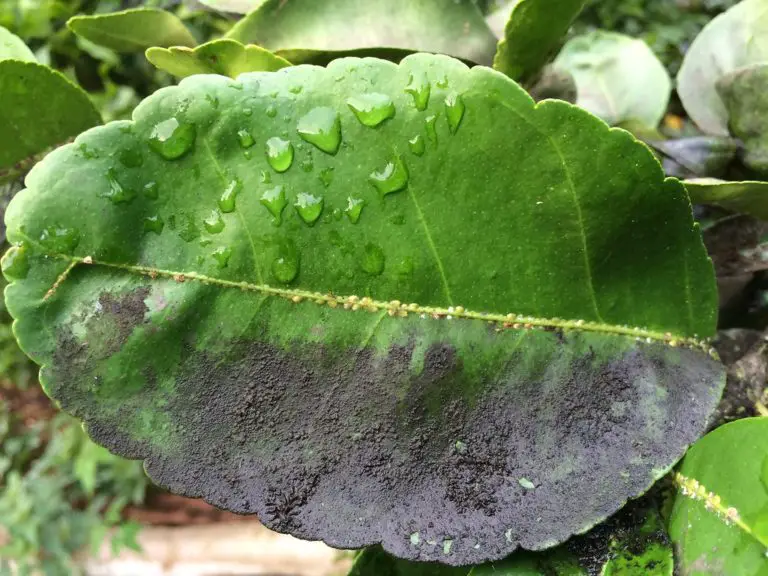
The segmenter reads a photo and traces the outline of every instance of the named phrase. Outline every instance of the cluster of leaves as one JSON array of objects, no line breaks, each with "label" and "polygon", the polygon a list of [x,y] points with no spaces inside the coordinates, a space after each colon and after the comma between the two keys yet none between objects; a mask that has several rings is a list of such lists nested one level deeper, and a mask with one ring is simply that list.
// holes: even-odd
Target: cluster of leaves
[{"label": "cluster of leaves", "polygon": [[[178,492],[259,517],[271,528],[347,548],[381,543],[359,552],[353,575],[672,575],[676,563],[681,572],[762,574],[768,542],[768,419],[751,417],[719,427],[685,452],[707,429],[723,389],[725,370],[710,347],[717,315],[715,278],[684,189],[638,140],[599,121],[625,126],[653,145],[673,176],[710,176],[713,151],[756,177],[764,172],[763,51],[757,32],[767,12],[765,0],[745,0],[709,24],[687,54],[678,78],[680,100],[704,136],[670,138],[659,129],[673,91],[669,72],[643,41],[613,32],[594,31],[560,43],[585,5],[584,0],[521,0],[485,17],[477,3],[397,0],[364,6],[351,0],[205,0],[220,13],[244,13],[221,38],[207,41],[174,12],[149,7],[70,18],[67,27],[78,39],[140,67],[143,59],[183,81],[144,100],[127,120],[89,129],[103,119],[77,85],[40,64],[20,39],[8,34],[0,67],[1,124],[20,137],[0,151],[0,167],[25,171],[31,157],[75,137],[36,166],[7,210],[11,248],[3,259],[7,302],[21,347],[43,367],[40,384],[65,409],[83,420],[92,436],[118,454],[145,459],[152,479]],[[762,217],[762,182],[713,183],[686,180],[692,198]],[[517,82],[538,97],[574,98],[580,108],[554,100],[535,104]],[[31,85],[57,97],[42,104],[29,96]],[[655,484],[648,497],[604,520]],[[690,155],[703,150],[707,161],[690,162]]]}]

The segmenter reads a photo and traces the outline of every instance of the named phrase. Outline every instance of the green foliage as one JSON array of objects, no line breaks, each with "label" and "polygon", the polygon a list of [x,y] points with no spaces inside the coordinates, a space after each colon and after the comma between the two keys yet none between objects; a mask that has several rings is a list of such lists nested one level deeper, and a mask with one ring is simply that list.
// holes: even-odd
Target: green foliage
[{"label": "green foliage", "polygon": [[172,13],[160,9],[140,8],[105,14],[76,16],[67,21],[67,26],[78,35],[94,43],[119,52],[127,52],[142,51],[154,46],[164,47],[171,46],[195,46],[197,43],[192,35],[179,18]]},{"label": "green foliage", "polygon": [[569,71],[574,78],[577,88],[577,104],[613,125],[635,121],[652,128],[657,126],[666,112],[672,85],[667,71],[644,42],[620,34],[601,31],[597,31],[585,35],[571,38],[555,60],[554,67]]},{"label": "green foliage", "polygon": [[733,212],[752,215],[768,221],[768,182],[756,181],[746,181],[730,182],[712,178],[700,178],[683,181],[693,202],[699,204],[706,204],[719,206]]},{"label": "green foliage", "polygon": [[715,135],[728,136],[728,111],[717,90],[717,82],[737,69],[768,61],[768,34],[764,33],[768,25],[768,2],[764,0],[744,0],[710,22],[695,40],[687,53],[677,79],[678,93],[688,114],[704,132]]},{"label": "green foliage", "polygon": [[499,42],[493,64],[494,68],[506,74],[515,81],[528,81],[535,78],[559,44],[582,9],[587,0],[520,0],[515,6],[505,27],[504,36]]},{"label": "green foliage", "polygon": [[173,47],[168,49],[156,47],[148,49],[146,53],[147,59],[157,67],[181,78],[196,74],[219,74],[235,78],[244,72],[263,71],[274,71],[292,65],[287,60],[256,45],[244,45],[234,40],[225,38],[209,42],[192,49],[184,47]]},{"label": "green foliage", "polygon": [[35,61],[34,55],[19,37],[13,34],[6,29],[0,26],[0,60],[11,59],[26,61]]},{"label": "green foliage", "polygon": [[675,500],[670,522],[670,534],[678,550],[682,571],[699,575],[736,574],[747,576],[762,576],[768,573],[768,559],[765,552],[768,547],[768,417],[741,420],[724,425],[707,435],[691,448],[684,460],[676,477],[679,493]]},{"label": "green foliage", "polygon": [[420,51],[441,53],[482,64],[491,64],[497,41],[486,25],[480,12],[471,0],[425,0],[417,2],[410,0],[399,0],[366,3],[364,11],[357,0],[292,0],[289,4],[277,0],[269,0],[239,21],[228,34],[230,38],[246,43],[254,43],[279,54],[294,64],[300,64],[317,57],[319,53],[331,53],[334,58],[351,53],[361,56],[360,50],[381,56],[384,49],[397,49],[401,51],[398,59],[410,52]]},{"label": "green foliage", "polygon": [[[14,281],[5,293],[22,348],[44,367],[40,381],[62,407],[79,415],[97,440],[120,453],[147,458],[149,472],[157,482],[239,512],[258,512],[266,526],[351,547],[380,541],[401,557],[463,564],[502,557],[515,549],[551,546],[595,524],[662,476],[701,432],[722,388],[723,370],[693,337],[713,334],[716,298],[713,274],[681,184],[666,180],[646,147],[577,108],[554,100],[536,106],[521,88],[500,74],[444,57],[416,55],[397,65],[374,59],[337,60],[327,68],[299,67],[229,79],[200,75],[145,101],[128,121],[90,131],[38,164],[8,209],[9,239],[17,245],[4,257],[4,273]],[[616,205],[619,196],[632,208],[632,219]],[[250,481],[254,476],[273,488],[265,493]],[[292,388],[291,396],[281,396],[273,386]],[[478,485],[467,492],[466,475]]]},{"label": "green foliage", "polygon": [[135,539],[139,526],[133,523],[122,523],[120,515],[125,504],[142,502],[147,482],[140,463],[127,461],[112,455],[89,440],[75,420],[61,414],[49,423],[38,423],[25,428],[0,404],[0,529],[6,536],[6,544],[0,544],[0,573],[11,562],[15,564],[19,574],[39,572],[48,576],[81,574],[82,570],[73,559],[73,555],[83,548],[95,550],[107,536],[110,529],[118,528],[110,537],[113,551],[117,552],[124,547],[138,549]]}]

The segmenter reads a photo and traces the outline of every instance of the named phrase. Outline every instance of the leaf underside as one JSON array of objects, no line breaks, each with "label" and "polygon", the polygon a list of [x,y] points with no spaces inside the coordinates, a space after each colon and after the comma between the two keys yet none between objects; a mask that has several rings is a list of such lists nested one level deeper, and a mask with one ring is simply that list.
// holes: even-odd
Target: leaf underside
[{"label": "leaf underside", "polygon": [[[4,259],[5,275],[15,278],[5,294],[20,344],[42,367],[41,383],[63,408],[85,421],[91,437],[119,454],[146,460],[146,470],[161,486],[242,513],[255,513],[270,528],[348,549],[378,543],[399,557],[459,565],[501,558],[517,548],[543,549],[588,528],[649,487],[702,431],[723,387],[723,368],[690,338],[712,335],[716,299],[713,275],[681,184],[665,179],[652,154],[625,132],[609,128],[580,109],[555,101],[535,106],[524,91],[500,74],[443,57],[415,55],[397,65],[374,59],[343,59],[323,68],[304,66],[239,77],[197,76],[157,93],[137,108],[133,119],[90,131],[37,166],[7,211],[9,239],[18,244]],[[263,150],[287,150],[274,139],[292,143],[292,162],[270,164]]]}]

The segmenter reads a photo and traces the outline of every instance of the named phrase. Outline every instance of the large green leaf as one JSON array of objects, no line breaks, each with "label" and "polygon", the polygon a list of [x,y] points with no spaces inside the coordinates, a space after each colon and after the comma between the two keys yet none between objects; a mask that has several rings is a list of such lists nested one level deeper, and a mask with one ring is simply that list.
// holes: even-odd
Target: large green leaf
[{"label": "large green leaf", "polygon": [[223,11],[244,14],[254,10],[266,2],[266,0],[200,0],[202,4],[204,4],[212,8]]},{"label": "large green leaf", "polygon": [[558,47],[573,21],[581,11],[587,0],[521,0],[514,6],[504,30],[504,36],[499,42],[493,64],[494,68],[519,81],[527,81],[535,78],[552,54]]},{"label": "large green leaf", "polygon": [[677,91],[688,114],[703,131],[716,135],[728,136],[728,112],[716,89],[717,80],[740,68],[768,61],[768,0],[744,0],[711,21],[693,42],[686,55],[677,78]]},{"label": "large green leaf", "polygon": [[286,60],[256,45],[245,46],[234,40],[225,38],[211,41],[192,49],[185,47],[172,47],[168,49],[157,47],[149,48],[146,52],[147,59],[157,67],[181,78],[196,74],[219,74],[235,78],[242,73],[256,71],[275,71],[292,64]]},{"label": "large green leaf", "polygon": [[734,212],[752,215],[768,221],[768,182],[756,181],[741,181],[735,182],[725,181],[713,178],[688,179],[684,183],[694,204],[709,204],[716,205]]},{"label": "large green leaf", "polygon": [[613,125],[631,121],[638,121],[648,127],[656,127],[666,112],[671,90],[671,80],[663,65],[644,42],[618,33],[597,31],[569,39],[555,61],[555,65],[571,73],[576,81],[578,96],[577,104]]},{"label": "large green leaf", "polygon": [[9,167],[21,160],[44,151],[48,148],[63,143],[70,138],[91,127],[100,123],[99,115],[84,92],[58,72],[37,63],[3,59],[0,63],[0,158],[0,168]]},{"label": "large green leaf", "polygon": [[768,574],[768,451],[768,417],[739,420],[720,427],[701,440],[687,453],[676,479],[680,492],[675,501],[670,524],[670,533],[679,552],[678,558],[682,565],[681,573],[699,576],[729,574],[744,576],[764,576]]},{"label": "large green leaf", "polygon": [[184,46],[191,47],[196,45],[195,39],[179,18],[173,13],[154,8],[136,8],[113,13],[75,16],[67,22],[68,27],[79,36],[97,44],[119,52],[130,52],[141,51],[154,46],[164,47],[175,46]]},{"label": "large green leaf", "polygon": [[133,122],[116,122],[88,132],[38,165],[8,209],[9,240],[19,244],[4,258],[8,301],[21,347],[42,365],[41,383],[63,408],[85,420],[91,436],[118,453],[146,460],[147,471],[159,484],[239,512],[253,513],[274,529],[352,549],[379,542],[399,557],[462,564],[500,558],[516,549],[549,547],[589,527],[647,489],[703,430],[723,386],[723,369],[695,338],[713,335],[717,299],[713,275],[682,184],[666,179],[650,151],[623,130],[613,130],[578,107],[553,101],[535,104],[521,88],[499,73],[443,57],[416,55],[398,65],[375,59],[336,60],[327,69],[307,66],[243,75],[236,81],[213,75],[193,76],[155,94],[136,109]]},{"label": "large green leaf", "polygon": [[496,39],[485,23],[482,15],[471,0],[423,0],[416,2],[409,0],[391,0],[387,2],[360,2],[356,0],[292,0],[286,3],[279,0],[269,0],[238,22],[227,35],[240,42],[257,44],[276,52],[295,64],[301,63],[318,57],[318,53],[346,54],[353,51],[390,48],[403,50],[441,53],[482,64],[491,64],[495,50]]},{"label": "large green leaf", "polygon": [[743,142],[742,160],[745,165],[761,176],[768,176],[768,65],[764,64],[739,70],[723,77],[717,83],[718,92],[722,98],[728,111],[730,132]]},{"label": "large green leaf", "polygon": [[0,61],[10,59],[35,62],[36,59],[33,53],[19,37],[13,34],[4,27],[0,26]]}]

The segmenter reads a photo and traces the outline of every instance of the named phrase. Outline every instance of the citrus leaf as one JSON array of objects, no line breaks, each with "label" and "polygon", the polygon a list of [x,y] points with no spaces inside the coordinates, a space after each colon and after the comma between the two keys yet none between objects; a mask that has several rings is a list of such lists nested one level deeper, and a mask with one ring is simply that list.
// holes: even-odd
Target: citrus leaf
[{"label": "citrus leaf", "polygon": [[87,129],[100,123],[99,115],[84,91],[69,81],[60,73],[40,64],[15,60],[2,60],[0,64],[0,133],[4,134],[0,142],[0,168],[4,168],[61,143]]},{"label": "citrus leaf", "polygon": [[503,38],[499,41],[493,64],[494,68],[518,81],[528,81],[534,79],[559,45],[573,22],[583,8],[585,0],[522,0],[516,3],[505,26]]},{"label": "citrus leaf", "polygon": [[228,12],[244,14],[256,9],[266,2],[266,0],[200,0],[202,4],[206,5],[217,10]]},{"label": "citrus leaf", "polygon": [[[694,335],[709,337],[715,329],[716,295],[713,273],[681,183],[666,179],[648,148],[576,107],[552,100],[536,105],[522,89],[500,73],[447,58],[416,54],[397,65],[376,59],[336,60],[327,68],[303,66],[230,78],[208,75],[193,76],[150,97],[136,109],[133,120],[89,131],[36,166],[6,212],[10,241],[18,244],[4,258],[4,273],[13,280],[6,293],[20,345],[42,366],[41,383],[62,407],[85,421],[92,437],[118,453],[145,460],[148,473],[161,485],[242,513],[256,513],[268,527],[348,549],[378,543],[400,557],[463,564],[501,558],[516,549],[549,547],[605,518],[664,474],[703,430],[723,386],[723,370]],[[451,555],[443,554],[443,539],[454,541]]]},{"label": "citrus leaf", "polygon": [[672,85],[668,74],[663,65],[644,42],[618,33],[597,31],[569,39],[555,61],[554,65],[571,73],[576,81],[578,96],[577,104],[613,125],[633,120],[638,121],[649,127],[656,127],[666,112]]},{"label": "citrus leaf", "polygon": [[756,172],[759,176],[768,176],[768,97],[765,92],[768,88],[768,65],[758,65],[733,72],[721,78],[717,83],[717,89],[728,111],[730,132],[744,143],[741,158],[745,166]]},{"label": "citrus leaf", "polygon": [[684,183],[694,204],[707,204],[716,205],[734,212],[751,215],[768,221],[768,182],[756,181],[742,181],[734,182],[721,180],[713,178],[688,179]]},{"label": "citrus leaf", "polygon": [[693,573],[700,575],[738,574],[745,576],[762,576],[768,573],[768,558],[765,553],[768,546],[768,417],[742,419],[721,426],[696,443],[685,456],[676,479],[679,490],[670,519],[670,533],[677,550],[682,573]]},{"label": "citrus leaf", "polygon": [[708,23],[694,41],[685,56],[677,80],[677,91],[688,115],[704,131],[712,135],[728,136],[728,112],[716,89],[716,81],[737,69],[768,61],[768,0],[743,0]]},{"label": "citrus leaf", "polygon": [[256,45],[246,46],[232,39],[217,39],[192,49],[185,47],[162,48],[158,47],[149,48],[146,52],[147,59],[158,68],[166,71],[180,78],[196,74],[219,74],[235,78],[242,73],[256,71],[275,71],[292,64],[286,60]]},{"label": "citrus leaf", "polygon": [[32,52],[20,38],[9,31],[0,25],[0,61],[10,59],[35,62],[36,58]]},{"label": "citrus leaf", "polygon": [[173,46],[183,46],[192,47],[196,45],[195,39],[179,18],[173,13],[153,8],[138,8],[105,14],[73,16],[66,24],[77,35],[97,44],[119,52],[132,52],[141,51],[154,46],[164,47]]},{"label": "citrus leaf", "polygon": [[268,1],[239,21],[228,33],[228,37],[247,43],[257,44],[279,54],[295,64],[304,63],[300,56],[316,58],[318,52],[334,53],[337,57],[361,49],[394,49],[440,53],[482,64],[490,64],[495,50],[496,40],[476,6],[469,0],[457,0],[447,3],[442,0],[425,0],[418,2],[407,0],[361,3],[356,0],[327,0],[321,3],[314,0],[293,0],[287,3],[276,0]]}]

